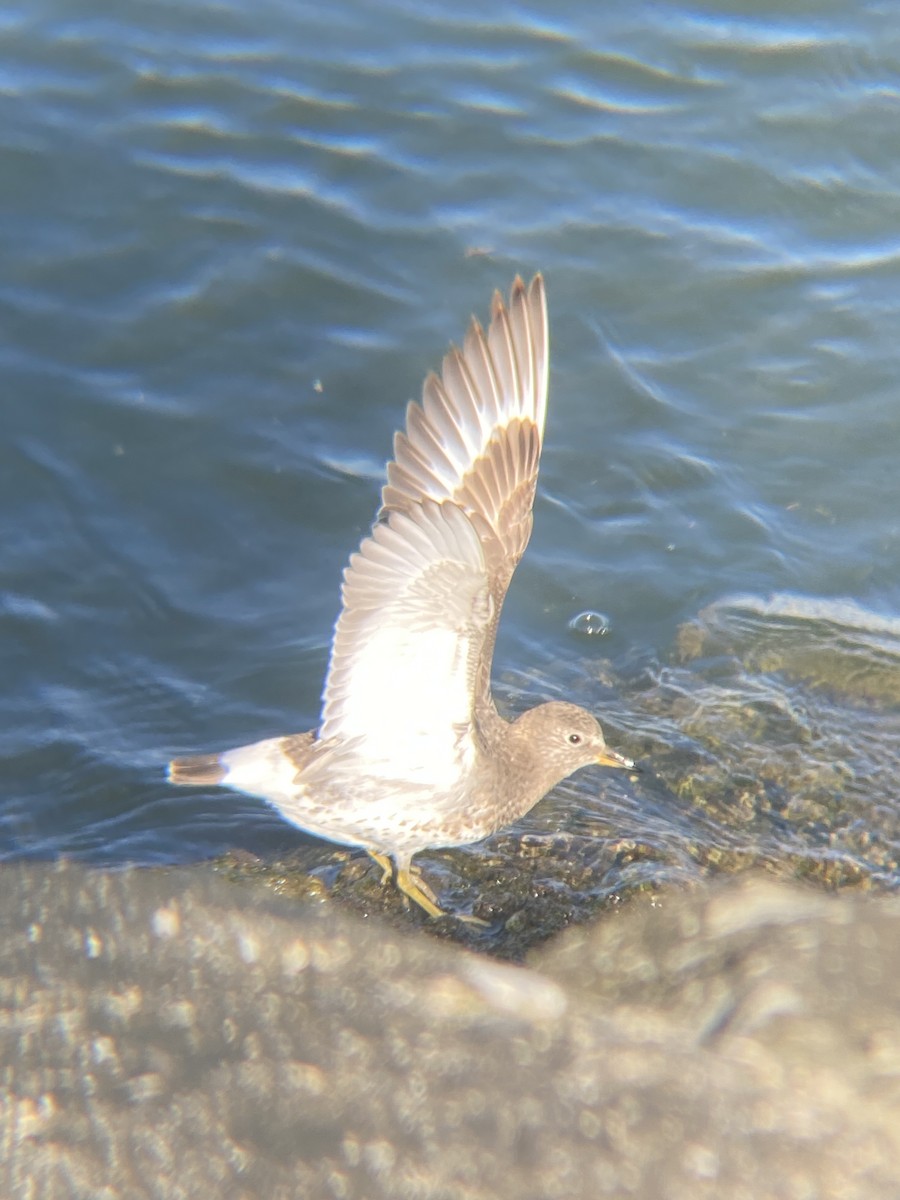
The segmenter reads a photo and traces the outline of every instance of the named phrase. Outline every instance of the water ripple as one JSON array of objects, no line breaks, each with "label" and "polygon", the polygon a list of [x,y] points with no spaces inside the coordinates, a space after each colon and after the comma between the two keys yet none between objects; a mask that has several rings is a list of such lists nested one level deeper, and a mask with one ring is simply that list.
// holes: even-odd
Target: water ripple
[{"label": "water ripple", "polygon": [[[688,761],[701,744],[684,723],[690,704],[736,712],[740,690],[678,675],[664,715],[616,699],[634,674],[655,679],[678,629],[727,593],[850,596],[865,609],[900,610],[896,469],[896,342],[898,37],[883,5],[787,12],[766,3],[713,12],[674,6],[485,6],[472,3],[240,3],[61,7],[50,0],[13,0],[0,16],[0,188],[3,194],[4,429],[0,484],[11,527],[1,550],[0,622],[12,648],[1,729],[8,801],[0,819],[9,852],[180,858],[271,835],[276,826],[258,805],[168,794],[160,771],[171,750],[222,744],[314,722],[342,567],[375,513],[382,462],[406,400],[494,286],[540,267],[548,276],[554,339],[553,390],[534,538],[506,607],[497,664],[526,694],[581,694],[608,709],[617,736],[649,739],[659,760]],[[639,796],[618,784],[610,794],[612,824],[680,848],[658,871],[690,872],[685,830],[712,846],[716,835],[661,790]],[[804,721],[788,690],[766,680],[747,703],[772,746]],[[537,832],[569,814],[590,857],[598,795],[574,783]],[[719,784],[770,762],[747,734],[733,758],[727,746],[700,755]],[[852,769],[895,730],[880,714],[854,744]],[[573,639],[568,622],[585,611],[609,618],[603,638]],[[840,659],[852,680],[872,678],[858,652]],[[874,836],[891,841],[884,816],[864,811]],[[782,832],[785,854],[800,844],[789,820]]]}]

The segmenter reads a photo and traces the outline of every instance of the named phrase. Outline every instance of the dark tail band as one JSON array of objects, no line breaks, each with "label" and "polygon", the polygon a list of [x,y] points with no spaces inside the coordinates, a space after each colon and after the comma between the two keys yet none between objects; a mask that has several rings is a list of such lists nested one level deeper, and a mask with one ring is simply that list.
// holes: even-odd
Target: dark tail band
[{"label": "dark tail band", "polygon": [[202,755],[175,759],[170,762],[168,768],[168,780],[174,784],[189,786],[212,785],[221,783],[227,772],[217,755]]}]

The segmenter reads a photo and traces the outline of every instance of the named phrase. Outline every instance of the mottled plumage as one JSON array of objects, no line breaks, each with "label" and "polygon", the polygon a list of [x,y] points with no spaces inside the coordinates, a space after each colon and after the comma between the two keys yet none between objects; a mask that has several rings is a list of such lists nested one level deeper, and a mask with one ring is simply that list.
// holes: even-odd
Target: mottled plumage
[{"label": "mottled plumage", "polygon": [[497,627],[508,584],[529,540],[546,409],[548,356],[547,316],[543,279],[537,275],[528,287],[517,277],[507,306],[495,292],[488,332],[473,318],[461,350],[454,347],[445,355],[441,376],[427,376],[421,404],[409,404],[405,431],[396,434],[379,521],[347,566],[318,731],[263,741],[218,754],[173,760],[168,773],[174,783],[199,786],[220,784],[268,799],[293,825],[329,840],[366,848],[390,874],[390,858],[396,865],[398,886],[433,916],[442,911],[411,867],[411,857],[423,848],[475,843],[524,814],[561,779],[589,763],[630,768],[632,762],[607,748],[598,721],[582,707],[558,702],[540,705],[509,723],[497,714],[489,679]]}]

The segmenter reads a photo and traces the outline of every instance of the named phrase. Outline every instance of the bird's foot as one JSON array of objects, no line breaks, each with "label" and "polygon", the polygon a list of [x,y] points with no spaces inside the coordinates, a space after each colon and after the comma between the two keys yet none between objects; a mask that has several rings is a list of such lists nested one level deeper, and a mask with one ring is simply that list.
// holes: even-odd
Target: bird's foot
[{"label": "bird's foot", "polygon": [[[432,918],[451,916],[461,921],[481,927],[487,927],[489,923],[471,915],[444,911],[439,905],[437,898],[416,868],[410,867],[397,867],[396,876],[396,886],[406,897],[421,908]],[[394,866],[389,856],[370,851],[370,855],[382,870],[382,886],[386,885],[394,876]]]},{"label": "bird's foot", "polygon": [[371,858],[381,867],[382,871],[381,885],[384,886],[393,879],[393,863],[390,857],[370,850],[368,852]]}]

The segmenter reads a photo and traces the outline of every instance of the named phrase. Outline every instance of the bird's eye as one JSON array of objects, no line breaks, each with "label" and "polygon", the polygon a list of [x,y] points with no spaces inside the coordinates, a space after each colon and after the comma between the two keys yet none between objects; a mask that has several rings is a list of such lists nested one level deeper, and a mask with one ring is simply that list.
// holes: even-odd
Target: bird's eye
[{"label": "bird's eye", "polygon": [[569,744],[573,745],[578,745],[581,743],[582,739],[581,735],[577,733],[570,733],[567,738]]}]

